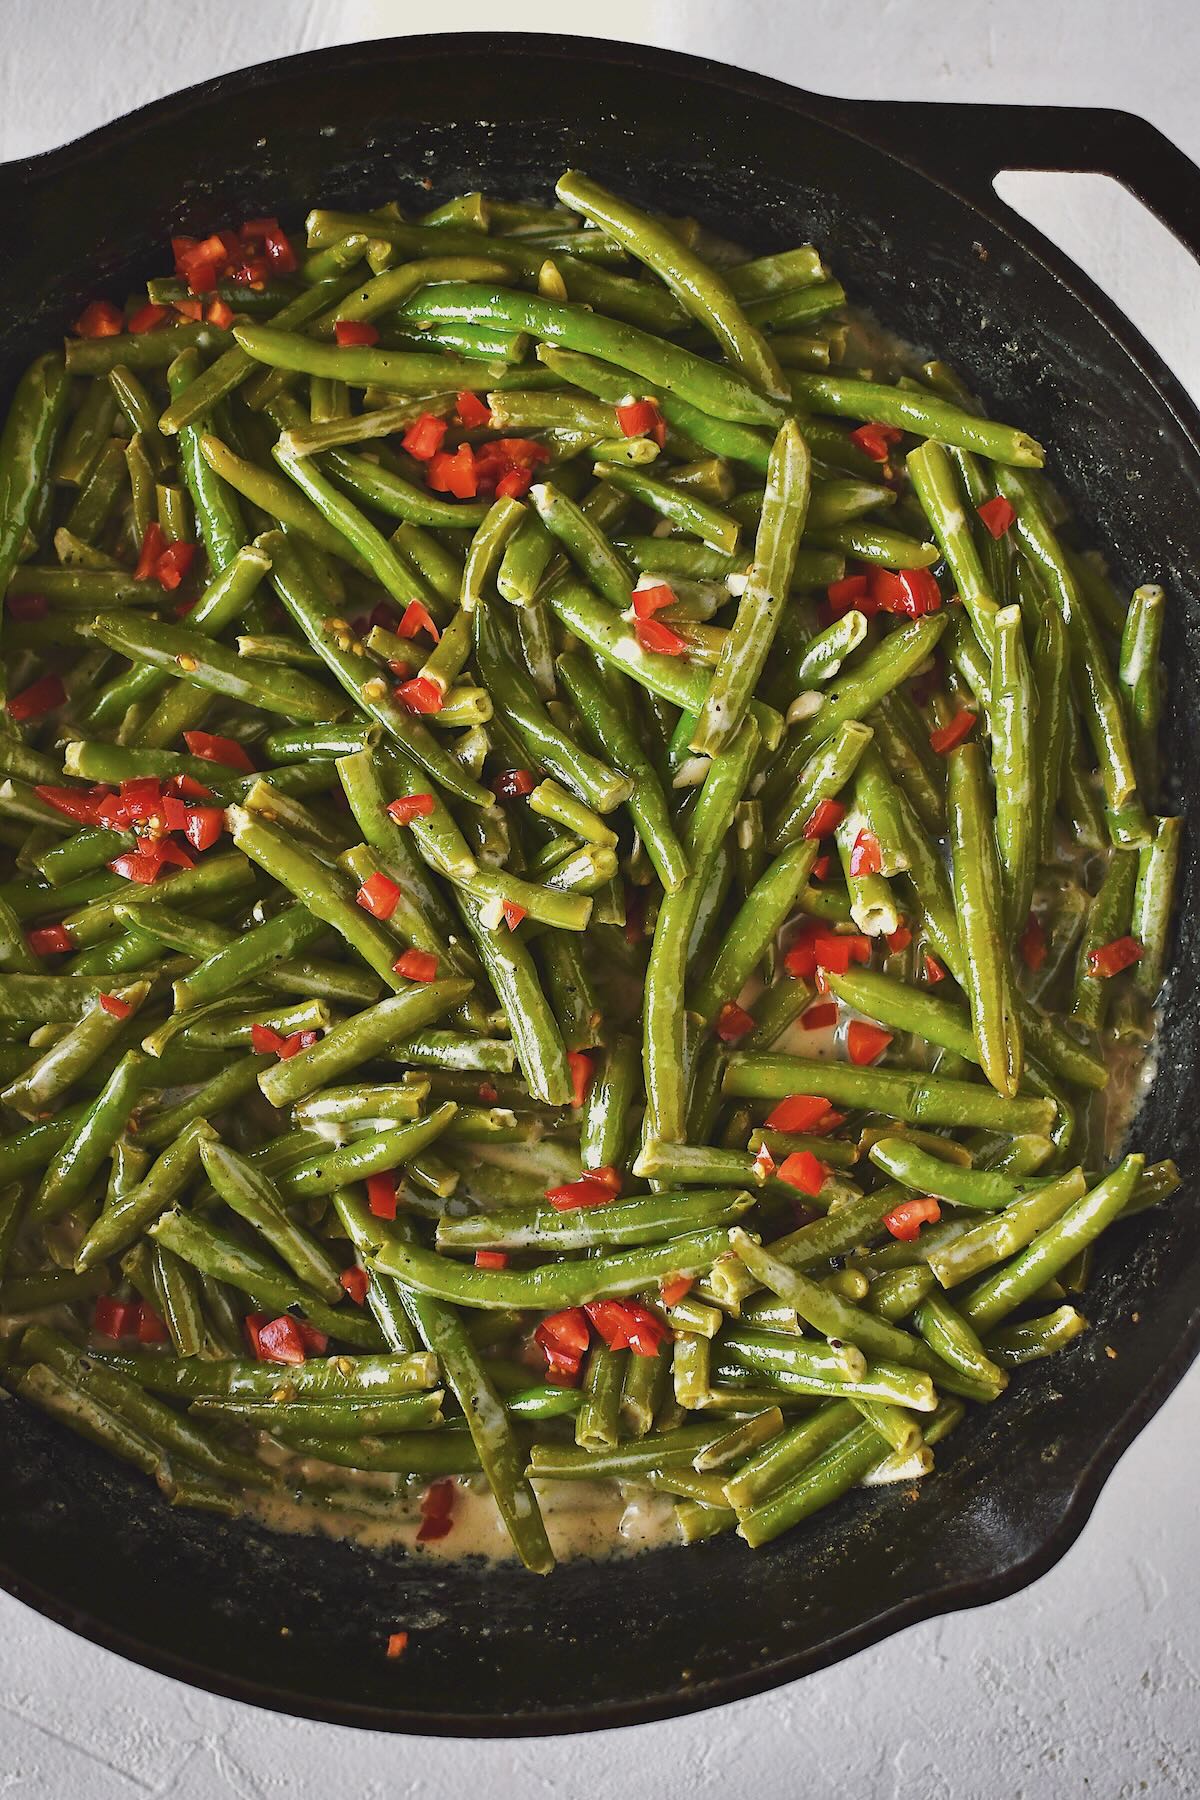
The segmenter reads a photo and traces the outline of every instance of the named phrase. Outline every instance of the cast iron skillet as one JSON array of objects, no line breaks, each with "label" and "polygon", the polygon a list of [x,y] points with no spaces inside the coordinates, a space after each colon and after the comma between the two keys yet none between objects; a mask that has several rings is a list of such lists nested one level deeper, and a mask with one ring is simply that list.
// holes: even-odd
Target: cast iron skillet
[{"label": "cast iron skillet", "polygon": [[[554,172],[574,163],[658,210],[693,214],[760,251],[812,238],[890,326],[950,359],[1003,415],[1053,447],[1054,469],[1125,585],[1158,579],[1172,595],[1169,659],[1177,701],[1200,694],[1200,418],[1166,368],[1099,291],[995,199],[990,177],[1007,165],[1109,170],[1158,211],[1194,251],[1200,243],[1200,172],[1145,122],[1115,111],[857,103],[811,95],[713,63],[625,45],[546,37],[448,36],[366,44],[278,61],[170,97],[48,156],[0,169],[6,243],[23,247],[0,272],[0,349],[6,381],[96,293],[117,293],[162,267],[167,237],[270,211],[295,224],[312,205],[424,204],[475,186],[513,197],[547,193]],[[1077,1537],[1113,1464],[1188,1367],[1200,1342],[1200,1208],[1187,1188],[1166,1210],[1111,1233],[1087,1307],[1094,1328],[1064,1356],[1022,1374],[1000,1405],[973,1413],[919,1489],[858,1496],[759,1554],[731,1539],[604,1564],[571,1562],[546,1581],[506,1569],[392,1559],[169,1511],[139,1480],[24,1408],[4,1406],[0,1420],[0,1578],[11,1593],[85,1636],[161,1671],[245,1701],[339,1723],[421,1733],[511,1735],[604,1728],[694,1710],[770,1688],[841,1658],[920,1618],[1011,1594],[1047,1570]],[[1164,1019],[1162,1065],[1137,1127],[1138,1146],[1195,1170],[1200,1129],[1200,945],[1188,855],[1175,981]],[[1200,788],[1200,738],[1176,705],[1168,748],[1181,794]],[[403,1663],[385,1661],[383,1640],[400,1626],[412,1634]]]}]

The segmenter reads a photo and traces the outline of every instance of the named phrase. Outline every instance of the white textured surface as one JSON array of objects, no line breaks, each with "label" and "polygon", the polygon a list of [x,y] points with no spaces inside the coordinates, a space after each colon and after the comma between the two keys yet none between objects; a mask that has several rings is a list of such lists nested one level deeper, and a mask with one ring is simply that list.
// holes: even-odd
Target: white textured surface
[{"label": "white textured surface", "polygon": [[[641,1800],[673,1800],[684,1794],[811,1800],[1062,1800],[1087,1793],[1103,1800],[1200,1794],[1200,1568],[1193,1497],[1200,1471],[1200,1368],[1196,1368],[1120,1464],[1078,1546],[1037,1586],[997,1606],[927,1624],[795,1687],[696,1718],[586,1738],[483,1745],[388,1739],[277,1717],[207,1696],[119,1661],[0,1596],[0,1794],[95,1800],[333,1797],[348,1800],[430,1800],[470,1785],[503,1800],[553,1800],[635,1792]],[[1137,10],[1125,0],[617,0],[585,9],[575,0],[459,0],[447,21],[457,29],[592,29],[710,55],[820,90],[868,96],[1106,104],[1142,113],[1200,159],[1200,115],[1195,104],[1200,18],[1192,0],[1168,0]],[[294,50],[402,31],[430,15],[403,0],[268,0],[183,7],[155,0],[5,0],[0,96],[0,158],[50,147],[142,102],[210,75]],[[1011,175],[1001,191],[1099,278],[1200,396],[1200,274],[1163,232],[1106,182],[1082,177]]]}]

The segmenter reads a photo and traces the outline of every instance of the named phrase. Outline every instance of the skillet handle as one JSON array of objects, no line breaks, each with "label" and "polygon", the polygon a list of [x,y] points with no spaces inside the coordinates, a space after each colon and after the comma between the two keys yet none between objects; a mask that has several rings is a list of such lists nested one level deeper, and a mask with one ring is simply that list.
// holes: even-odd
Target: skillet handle
[{"label": "skillet handle", "polygon": [[862,126],[884,126],[879,135],[894,154],[921,162],[935,179],[947,180],[987,212],[995,209],[994,176],[1006,169],[1096,172],[1113,176],[1163,222],[1196,259],[1200,261],[1200,167],[1152,124],[1135,114],[1101,108],[871,102]]}]

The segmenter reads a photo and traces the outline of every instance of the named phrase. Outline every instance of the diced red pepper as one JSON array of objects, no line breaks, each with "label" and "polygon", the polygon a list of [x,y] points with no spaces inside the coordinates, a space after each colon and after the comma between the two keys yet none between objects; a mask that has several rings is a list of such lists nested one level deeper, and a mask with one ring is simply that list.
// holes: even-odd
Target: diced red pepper
[{"label": "diced red pepper", "polygon": [[131,334],[140,335],[152,331],[166,320],[171,309],[164,305],[151,302],[146,302],[131,315],[128,321],[128,330]]},{"label": "diced red pepper", "polygon": [[965,741],[969,737],[977,722],[977,713],[968,709],[960,709],[948,723],[929,734],[929,741],[932,748],[938,755],[944,755]]},{"label": "diced red pepper", "polygon": [[136,1301],[124,1301],[103,1294],[96,1299],[92,1320],[92,1329],[97,1335],[116,1339],[135,1334],[137,1330],[140,1303]]},{"label": "diced red pepper", "polygon": [[166,860],[162,852],[162,844],[152,844],[147,840],[142,848],[122,854],[108,863],[108,868],[125,879],[143,885],[152,884],[157,878]]},{"label": "diced red pepper", "polygon": [[626,1347],[635,1355],[647,1357],[656,1357],[664,1341],[672,1341],[674,1333],[654,1313],[637,1301],[627,1300],[620,1303],[625,1316],[624,1334]]},{"label": "diced red pepper", "polygon": [[945,979],[945,970],[937,958],[926,952],[923,959],[923,963],[926,981],[931,984],[935,984]]},{"label": "diced red pepper", "polygon": [[811,1197],[818,1196],[829,1172],[828,1167],[809,1150],[793,1152],[786,1157],[778,1170],[778,1179]]},{"label": "diced red pepper", "polygon": [[657,613],[675,604],[677,597],[673,589],[667,583],[658,583],[634,589],[631,597],[632,608],[636,618],[642,620],[651,619]]},{"label": "diced red pepper", "polygon": [[532,792],[537,785],[536,779],[530,771],[525,769],[502,770],[492,781],[492,790],[500,799],[512,799],[525,797]]},{"label": "diced red pepper", "polygon": [[325,1354],[329,1341],[329,1335],[302,1319],[295,1320],[306,1354],[321,1356]]},{"label": "diced red pepper", "polygon": [[243,745],[232,739],[197,730],[183,732],[184,741],[190,754],[199,759],[208,761],[246,773],[254,772],[254,764]]},{"label": "diced red pepper", "polygon": [[389,1634],[385,1654],[390,1659],[396,1659],[403,1655],[409,1642],[409,1635],[406,1630]]},{"label": "diced red pepper", "polygon": [[401,899],[401,891],[395,882],[381,871],[375,871],[359,888],[356,894],[357,904],[376,918],[385,921],[391,917]]},{"label": "diced red pepper", "polygon": [[847,973],[852,962],[867,963],[870,955],[870,940],[862,933],[818,933],[814,939],[814,951],[817,970],[826,969],[838,974]]},{"label": "diced red pepper", "polygon": [[907,1242],[917,1240],[923,1223],[935,1224],[940,1220],[941,1210],[938,1201],[931,1197],[919,1197],[902,1202],[883,1217],[883,1224],[894,1239]]},{"label": "diced red pepper", "polygon": [[397,825],[404,826],[410,824],[414,819],[431,816],[435,809],[435,799],[431,793],[416,793],[407,795],[399,796],[388,804],[387,809],[388,814]]},{"label": "diced red pepper", "polygon": [[912,931],[902,922],[894,932],[887,934],[886,940],[890,954],[899,954],[912,943]]},{"label": "diced red pepper", "polygon": [[248,1315],[247,1320],[256,1360],[292,1365],[304,1363],[307,1353],[299,1322],[285,1313],[273,1319],[261,1320],[261,1315]]},{"label": "diced red pepper", "polygon": [[900,429],[877,422],[868,422],[850,433],[850,439],[871,459],[884,465],[889,461],[890,447],[902,439],[903,433]]},{"label": "diced red pepper", "polygon": [[809,1007],[801,1017],[799,1022],[803,1030],[828,1030],[837,1024],[839,1010],[836,1002],[821,1002]]},{"label": "diced red pepper", "polygon": [[397,1177],[393,1171],[369,1176],[366,1183],[369,1209],[373,1216],[386,1220],[394,1220],[397,1214]]},{"label": "diced red pepper", "polygon": [[244,221],[239,232],[242,247],[253,253],[262,252],[273,272],[284,274],[294,272],[298,266],[296,256],[288,237],[276,217],[263,217]]},{"label": "diced red pepper", "polygon": [[649,437],[662,448],[666,438],[666,422],[656,402],[648,399],[641,399],[616,405],[616,411],[619,427],[626,438]]},{"label": "diced red pepper", "polygon": [[277,1052],[280,1060],[287,1060],[316,1043],[319,1033],[315,1030],[305,1030],[283,1037]]},{"label": "diced red pepper", "polygon": [[493,1082],[485,1080],[479,1084],[477,1091],[477,1097],[482,1104],[490,1106],[496,1104],[499,1099],[499,1091]]},{"label": "diced red pepper", "polygon": [[832,858],[830,854],[824,853],[814,860],[811,872],[811,879],[819,883],[824,881],[828,878],[832,865]]},{"label": "diced red pepper", "polygon": [[938,611],[942,604],[941,591],[928,569],[907,569],[895,571],[875,567],[869,575],[869,588],[873,609],[897,616],[914,618]]},{"label": "diced red pepper", "polygon": [[223,809],[219,807],[193,807],[186,809],[187,815],[183,828],[186,839],[196,850],[202,852],[212,847],[219,839],[224,829],[225,817]]},{"label": "diced red pepper", "polygon": [[1133,936],[1127,935],[1087,952],[1087,972],[1090,977],[1105,979],[1112,978],[1140,960],[1144,953],[1143,947]]},{"label": "diced red pepper", "polygon": [[1032,912],[1028,918],[1026,925],[1018,941],[1021,955],[1026,967],[1035,972],[1039,971],[1045,963],[1047,952],[1047,939],[1045,930],[1039,919]]},{"label": "diced red pepper", "polygon": [[96,824],[98,801],[106,796],[107,790],[83,790],[45,785],[36,785],[34,791],[38,798],[65,816],[85,825]]},{"label": "diced red pepper", "polygon": [[46,926],[32,928],[25,933],[26,943],[33,953],[40,956],[68,953],[77,948],[67,928],[60,924]]},{"label": "diced red pepper", "polygon": [[545,1317],[534,1331],[534,1340],[546,1356],[548,1378],[562,1385],[574,1385],[579,1376],[581,1360],[589,1345],[590,1335],[588,1320],[581,1308],[573,1307]]},{"label": "diced red pepper", "polygon": [[509,470],[498,479],[495,485],[495,495],[499,498],[521,499],[527,494],[532,484],[532,472],[524,468],[515,468]]},{"label": "diced red pepper", "polygon": [[832,833],[845,816],[845,807],[837,801],[827,798],[819,801],[804,826],[802,835],[806,839],[820,839]]},{"label": "diced red pepper", "polygon": [[404,952],[393,965],[393,970],[404,978],[416,982],[427,983],[436,980],[438,969],[438,957],[432,953],[424,950],[412,948]]},{"label": "diced red pepper", "polygon": [[119,1020],[123,1020],[129,1017],[133,1010],[132,1005],[115,994],[101,993],[99,997],[100,1006],[107,1013]]},{"label": "diced red pepper", "polygon": [[395,692],[395,697],[406,710],[413,714],[426,715],[441,712],[443,705],[443,693],[432,680],[418,676],[400,683]]},{"label": "diced red pepper", "polygon": [[135,579],[141,581],[149,580],[154,576],[159,559],[167,548],[167,539],[161,526],[155,521],[151,521],[147,526],[142,542],[139,559],[135,569]]},{"label": "diced red pepper", "polygon": [[420,1505],[422,1522],[416,1535],[416,1541],[420,1543],[439,1540],[449,1534],[453,1523],[453,1508],[456,1491],[454,1482],[448,1478],[433,1483],[424,1493]]},{"label": "diced red pepper", "polygon": [[251,1026],[251,1042],[253,1050],[258,1054],[280,1054],[287,1041],[286,1037],[274,1028],[254,1022]]},{"label": "diced red pepper", "polygon": [[716,1021],[715,1030],[717,1036],[723,1043],[736,1044],[755,1029],[755,1021],[752,1015],[739,1005],[733,1002],[727,1002],[721,1008]]},{"label": "diced red pepper", "polygon": [[173,302],[173,310],[178,320],[187,322],[200,323],[204,315],[204,304],[199,298],[181,300]]},{"label": "diced red pepper", "polygon": [[804,1094],[787,1096],[777,1104],[766,1118],[766,1127],[788,1133],[810,1133],[830,1110],[830,1103],[823,1097]]},{"label": "diced red pepper", "polygon": [[7,702],[7,710],[10,717],[17,722],[29,722],[40,718],[64,704],[66,700],[66,693],[61,678],[56,674],[48,674],[36,680],[19,693],[10,697]]},{"label": "diced red pepper", "polygon": [[882,863],[881,847],[875,834],[865,828],[858,833],[851,850],[850,863],[850,876],[858,878],[875,875],[880,872]]},{"label": "diced red pepper", "polygon": [[675,1307],[690,1291],[694,1282],[694,1277],[673,1276],[665,1279],[660,1286],[660,1293],[664,1306]]},{"label": "diced red pepper", "polygon": [[516,929],[527,915],[526,909],[516,903],[505,901],[502,904],[503,917],[508,928],[511,932]]},{"label": "diced red pepper", "polygon": [[436,644],[440,639],[440,630],[425,605],[419,601],[413,601],[408,604],[396,628],[396,635],[409,641],[422,632],[431,637]]},{"label": "diced red pepper", "polygon": [[464,390],[456,393],[456,411],[458,420],[463,427],[469,429],[488,428],[492,422],[492,414],[486,403],[475,393],[469,390]]},{"label": "diced red pepper", "polygon": [[976,507],[977,514],[992,537],[998,539],[1004,536],[1016,521],[1017,515],[1016,510],[1005,496],[997,496]]},{"label": "diced red pepper", "polygon": [[212,791],[189,774],[181,774],[172,777],[167,785],[174,794],[181,799],[203,802],[211,802],[214,797]]},{"label": "diced red pepper", "polygon": [[337,319],[334,328],[336,342],[339,347],[370,347],[378,344],[380,335],[377,327],[371,322],[365,320]]},{"label": "diced red pepper", "polygon": [[368,1272],[364,1269],[353,1265],[340,1272],[339,1279],[340,1285],[354,1303],[361,1306],[365,1303],[369,1281]]},{"label": "diced red pepper", "polygon": [[161,586],[167,591],[174,591],[182,584],[197,553],[198,545],[192,542],[177,541],[170,544],[159,557],[155,565],[155,574]]},{"label": "diced red pepper", "polygon": [[473,499],[478,491],[478,472],[474,453],[469,443],[463,442],[453,453],[440,451],[429,458],[426,477],[428,486],[436,492],[448,492],[458,499]]},{"label": "diced red pepper", "polygon": [[583,1106],[594,1075],[594,1065],[592,1057],[581,1051],[569,1051],[567,1057],[572,1085],[572,1105],[577,1108]]},{"label": "diced red pepper", "polygon": [[5,606],[10,617],[16,621],[28,622],[42,619],[48,614],[49,604],[46,595],[36,594],[14,594],[10,592],[5,601]]},{"label": "diced red pepper", "polygon": [[826,602],[831,622],[842,617],[851,610],[864,610],[869,594],[868,576],[860,573],[849,575],[826,587]]},{"label": "diced red pepper", "polygon": [[847,1029],[847,1050],[850,1062],[861,1067],[874,1063],[892,1042],[892,1035],[873,1024],[859,1020],[852,1020]]},{"label": "diced red pepper", "polygon": [[601,1178],[598,1171],[588,1171],[578,1178],[545,1191],[545,1197],[556,1211],[568,1211],[593,1207],[608,1204],[616,1197],[608,1181]]},{"label": "diced red pepper", "polygon": [[95,300],[87,305],[75,324],[74,329],[80,337],[90,339],[120,335],[124,328],[124,316],[121,310],[111,302],[104,300]]},{"label": "diced red pepper", "polygon": [[204,308],[204,317],[206,321],[221,329],[228,330],[233,324],[235,316],[233,308],[219,296],[214,296]]},{"label": "diced red pepper", "polygon": [[139,1343],[146,1344],[162,1343],[169,1340],[169,1332],[158,1312],[144,1301],[140,1301],[137,1310],[136,1336]]},{"label": "diced red pepper", "polygon": [[509,1258],[506,1252],[494,1250],[476,1250],[474,1258],[474,1265],[479,1268],[494,1270],[501,1270],[508,1266]]},{"label": "diced red pepper", "polygon": [[448,430],[447,421],[429,413],[423,413],[404,433],[401,440],[403,448],[414,459],[427,462],[440,452],[442,443]]},{"label": "diced red pepper", "polygon": [[637,641],[642,650],[669,656],[682,656],[687,654],[689,649],[688,641],[671,627],[656,618],[635,618],[634,628]]}]

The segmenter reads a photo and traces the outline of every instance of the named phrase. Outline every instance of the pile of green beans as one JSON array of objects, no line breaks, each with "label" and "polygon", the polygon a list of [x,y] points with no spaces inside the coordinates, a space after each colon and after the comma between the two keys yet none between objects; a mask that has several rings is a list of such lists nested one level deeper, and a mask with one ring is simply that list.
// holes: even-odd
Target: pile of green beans
[{"label": "pile of green beans", "polygon": [[554,1481],[599,1481],[610,1497],[654,1495],[687,1543],[732,1530],[757,1547],[858,1486],[921,1479],[969,1406],[995,1405],[1022,1364],[1064,1350],[1081,1331],[1096,1242],[1111,1223],[1169,1198],[1176,1168],[1125,1148],[1132,1071],[1146,1052],[1167,964],[1181,821],[1158,810],[1163,590],[1147,581],[1127,604],[1042,474],[1043,447],[986,411],[946,365],[908,358],[856,311],[811,245],[750,258],[690,221],[660,220],[571,171],[548,203],[456,197],[425,216],[315,211],[269,284],[221,281],[201,320],[178,271],[125,303],[138,329],[70,337],[20,378],[0,444],[0,1377],[18,1396],[156,1481],[171,1502],[231,1512],[286,1495],[299,1522],[327,1509],[415,1528],[432,1480],[488,1490],[526,1567],[555,1565],[538,1498]]}]

